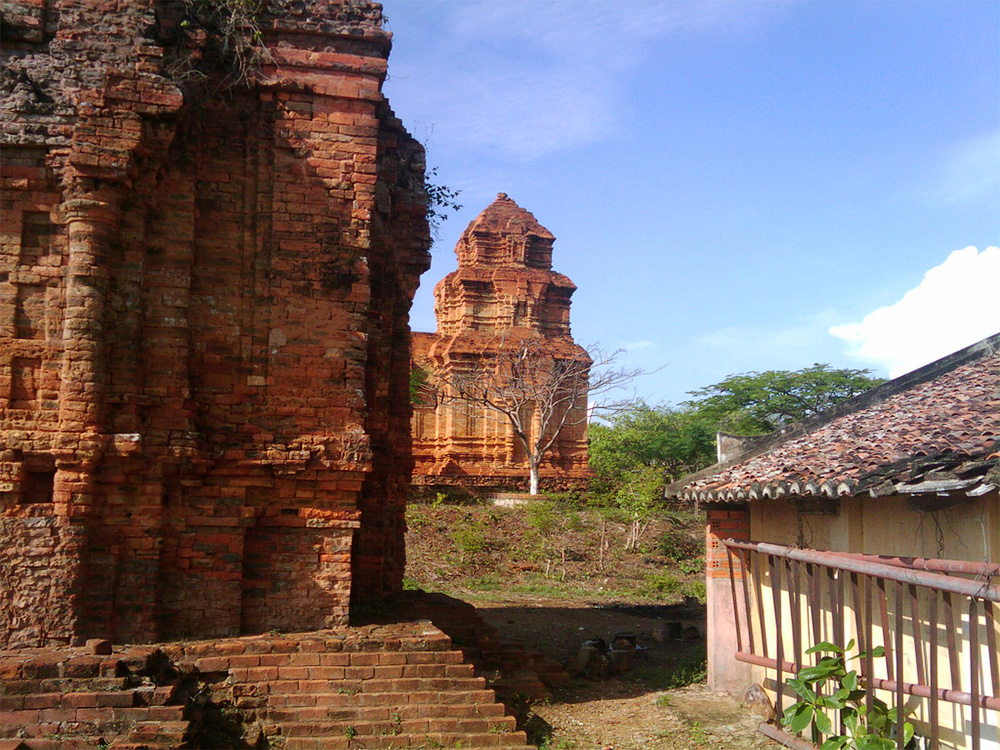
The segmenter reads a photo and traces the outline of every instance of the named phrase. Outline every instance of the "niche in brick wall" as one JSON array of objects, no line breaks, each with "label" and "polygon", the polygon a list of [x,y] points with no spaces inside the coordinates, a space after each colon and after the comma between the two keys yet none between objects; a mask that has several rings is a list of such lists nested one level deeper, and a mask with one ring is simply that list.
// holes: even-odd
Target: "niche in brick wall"
[{"label": "niche in brick wall", "polygon": [[19,263],[23,266],[31,266],[38,265],[41,259],[51,253],[55,228],[48,212],[25,211],[22,215],[22,227]]},{"label": "niche in brick wall", "polygon": [[21,504],[52,504],[54,500],[55,467],[53,459],[49,456],[39,456],[25,459],[24,472],[21,484]]},{"label": "niche in brick wall", "polygon": [[21,339],[45,339],[46,286],[41,284],[18,284],[16,288],[15,311],[15,337]]},{"label": "niche in brick wall", "polygon": [[11,382],[10,409],[32,410],[36,408],[41,367],[41,358],[25,357],[14,357],[11,366]]}]

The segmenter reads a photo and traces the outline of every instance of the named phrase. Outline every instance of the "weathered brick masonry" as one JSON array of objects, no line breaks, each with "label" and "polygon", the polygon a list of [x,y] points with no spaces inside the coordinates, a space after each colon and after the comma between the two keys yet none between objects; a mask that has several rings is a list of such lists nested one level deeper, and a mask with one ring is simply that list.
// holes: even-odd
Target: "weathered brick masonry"
[{"label": "weathered brick masonry", "polygon": [[[469,224],[455,248],[459,267],[435,286],[436,333],[413,334],[413,363],[437,379],[473,375],[489,365],[491,353],[526,340],[540,340],[540,351],[554,360],[589,357],[573,340],[570,330],[570,301],[576,287],[568,277],[552,270],[553,235],[528,211],[502,193]],[[413,420],[414,484],[429,487],[455,486],[526,489],[528,474],[526,453],[507,421],[463,403],[428,401],[415,406]],[[583,485],[589,478],[586,421],[581,419],[566,426],[543,459],[542,484],[549,489],[566,489]],[[540,429],[536,406],[529,431],[534,440]],[[585,418],[586,398],[575,406]]]},{"label": "weathered brick masonry", "polygon": [[185,19],[183,0],[4,0],[0,78],[2,213],[0,266],[0,649],[76,642],[94,636],[130,643],[345,624],[350,598],[380,597],[401,587],[405,496],[410,468],[408,311],[420,274],[429,265],[422,152],[390,112],[380,90],[390,44],[377,4],[352,0],[270,0],[258,22],[268,51],[250,83],[217,92],[216,38]]}]

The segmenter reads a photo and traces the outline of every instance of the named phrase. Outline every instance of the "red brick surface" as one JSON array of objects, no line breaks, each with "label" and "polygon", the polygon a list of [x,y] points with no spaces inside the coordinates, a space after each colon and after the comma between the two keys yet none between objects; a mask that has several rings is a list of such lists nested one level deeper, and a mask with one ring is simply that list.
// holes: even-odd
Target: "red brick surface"
[{"label": "red brick surface", "polygon": [[743,579],[743,570],[739,559],[735,554],[730,557],[722,540],[733,539],[737,541],[750,541],[750,515],[748,509],[729,509],[707,508],[706,542],[706,569],[708,578],[729,578],[731,569],[735,579]]},{"label": "red brick surface", "polygon": [[[572,339],[569,320],[570,298],[576,287],[567,277],[552,270],[553,235],[538,222],[533,215],[502,193],[466,229],[455,248],[459,269],[449,274],[434,288],[438,332],[413,334],[413,362],[434,377],[434,373],[475,374],[491,352],[499,346],[541,336],[545,351],[555,359],[570,359],[587,355]],[[415,406],[413,424],[414,484],[527,489],[528,465],[523,448],[504,418],[478,411],[468,405],[430,401]],[[566,489],[588,480],[586,423],[567,425],[543,459],[542,475],[547,489]],[[535,436],[537,424],[528,428]]]},{"label": "red brick surface", "polygon": [[422,148],[405,133],[380,94],[389,44],[376,3],[271,0],[260,23],[272,57],[249,85],[214,94],[213,67],[202,85],[178,75],[184,65],[201,65],[205,41],[174,17],[182,4],[124,0],[111,9],[102,0],[14,0],[4,6],[0,188],[0,648],[75,643],[94,637],[130,643],[346,624],[350,599],[380,598],[402,588],[403,512],[410,468],[408,307],[428,257]]},{"label": "red brick surface", "polygon": [[[58,736],[64,747],[96,747],[101,741],[114,747],[180,748],[217,746],[222,730],[230,745],[261,746],[260,738],[267,738],[270,747],[498,747],[525,748],[525,739],[483,678],[475,676],[449,638],[427,621],[341,629],[304,634],[176,643],[119,651],[112,656],[123,679],[116,687],[90,677],[88,692],[47,692],[60,678],[38,681],[30,678],[54,665],[56,674],[80,654],[78,648],[0,650],[0,666],[8,677],[0,685],[0,741],[22,736],[32,749],[47,736]],[[315,669],[366,670],[365,675],[383,668],[420,671],[418,676],[371,677],[317,676]],[[286,657],[282,667],[253,667],[249,656],[262,662],[273,656]],[[225,727],[220,727],[204,709],[206,704],[225,711]],[[315,663],[337,656],[357,667],[320,667]],[[284,680],[273,676],[282,670],[303,670],[301,678]],[[449,679],[433,676],[453,674]]]}]

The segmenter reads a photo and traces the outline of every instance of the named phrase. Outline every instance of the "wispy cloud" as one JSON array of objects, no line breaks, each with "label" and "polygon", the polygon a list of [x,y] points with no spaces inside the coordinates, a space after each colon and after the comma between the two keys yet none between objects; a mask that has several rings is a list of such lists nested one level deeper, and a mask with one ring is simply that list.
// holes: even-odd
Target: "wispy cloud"
[{"label": "wispy cloud", "polygon": [[537,1],[529,2],[469,2],[436,4],[432,8],[442,17],[436,25],[433,54],[423,56],[420,70],[401,74],[408,79],[404,90],[390,92],[393,102],[420,97],[423,110],[436,112],[439,129],[447,140],[469,146],[500,150],[509,156],[530,160],[548,153],[594,143],[614,132],[618,119],[628,115],[628,99],[622,77],[638,73],[650,45],[671,38],[712,29],[749,28],[775,10],[772,4],[716,0],[645,3],[641,2],[589,2],[578,0]]},{"label": "wispy cloud", "polygon": [[695,342],[708,349],[713,350],[732,364],[734,371],[758,368],[762,353],[766,353],[765,369],[791,367],[798,368],[814,363],[818,357],[822,359],[824,351],[823,345],[830,324],[839,317],[835,310],[826,309],[780,327],[763,325],[739,325],[722,328],[698,337]]},{"label": "wispy cloud", "polygon": [[891,377],[896,377],[1000,331],[1000,299],[997,292],[1000,279],[1000,247],[989,247],[980,252],[973,246],[951,253],[943,263],[927,271],[921,283],[892,305],[874,310],[857,323],[830,327],[830,334],[847,342],[850,354],[859,359],[887,367]]},{"label": "wispy cloud", "polygon": [[621,347],[627,351],[636,351],[654,348],[656,345],[655,341],[645,340],[639,341],[632,341],[624,343]]},{"label": "wispy cloud", "polygon": [[931,197],[946,204],[957,204],[988,201],[995,206],[1000,200],[1000,130],[977,137],[959,145],[951,152],[936,178],[934,186],[931,190]]}]

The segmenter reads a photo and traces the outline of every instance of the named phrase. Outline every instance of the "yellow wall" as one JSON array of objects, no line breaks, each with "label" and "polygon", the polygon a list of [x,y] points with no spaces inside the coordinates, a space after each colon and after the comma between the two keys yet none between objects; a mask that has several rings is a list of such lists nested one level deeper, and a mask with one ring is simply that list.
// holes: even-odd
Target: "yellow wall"
[{"label": "yellow wall", "polygon": [[[933,513],[915,511],[905,497],[841,499],[837,515],[797,512],[793,504],[786,499],[758,501],[751,504],[751,538],[756,541],[826,550],[900,556],[1000,562],[1000,494],[994,493]],[[790,611],[800,612],[800,625],[804,649],[813,643],[812,624],[806,604],[814,598],[803,581],[798,601],[792,596],[786,571],[782,569],[781,603],[785,660],[793,660]],[[968,748],[970,709],[939,702],[943,747]],[[953,625],[959,645],[959,689],[969,690],[969,627],[968,598],[956,597],[956,609],[962,612]],[[917,682],[916,642],[912,636],[910,600],[904,596],[904,675],[907,682]],[[775,658],[776,646],[771,580],[765,564],[762,569],[762,599],[769,657]],[[1000,750],[1000,713],[982,712],[982,750]],[[951,686],[946,627],[938,625],[939,674],[942,687]],[[820,625],[820,639],[834,640],[829,594],[824,580],[819,599],[824,613]],[[929,597],[921,598],[918,616],[922,622],[920,639],[925,663],[929,663]],[[910,696],[906,705],[916,721],[919,734],[930,703]],[[850,599],[849,587],[845,587],[847,638],[856,637],[855,618]],[[774,694],[774,671],[755,667],[752,676]],[[987,665],[984,635],[989,621],[980,614],[981,664]],[[895,583],[887,586],[890,630],[894,621]],[[877,613],[872,642],[877,646],[885,641]],[[981,689],[987,694],[992,693],[988,668],[980,677]],[[751,604],[756,634],[761,632],[756,601]],[[876,663],[876,676],[888,677],[884,658]],[[1000,626],[994,622],[997,635],[1000,641]],[[786,706],[792,702],[786,689]],[[938,623],[944,618],[939,607]],[[882,696],[891,705],[891,696]]]}]

